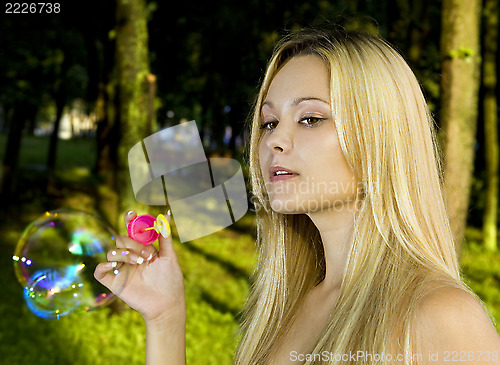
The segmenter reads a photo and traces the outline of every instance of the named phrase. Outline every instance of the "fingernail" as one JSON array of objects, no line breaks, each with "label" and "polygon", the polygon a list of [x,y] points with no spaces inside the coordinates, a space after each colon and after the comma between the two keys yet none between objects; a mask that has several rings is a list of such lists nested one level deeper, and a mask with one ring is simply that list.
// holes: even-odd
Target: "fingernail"
[{"label": "fingernail", "polygon": [[[134,212],[134,210],[131,210],[126,213],[126,217],[127,217],[133,214]],[[127,229],[129,225],[129,221],[128,223],[127,218],[125,219],[126,223],[126,227]]]},{"label": "fingernail", "polygon": [[129,258],[129,262],[132,264],[142,264],[144,262],[144,258],[134,253],[130,253],[128,256]]},{"label": "fingernail", "polygon": [[113,250],[111,253],[113,256],[116,255],[117,252]]},{"label": "fingernail", "polygon": [[151,260],[151,259],[153,255],[151,252],[147,258],[145,258],[145,256],[147,253],[147,251],[146,250],[142,250],[140,256],[141,254],[141,257],[147,261]]},{"label": "fingernail", "polygon": [[120,270],[116,269],[112,272],[116,275],[120,272],[118,271]]},{"label": "fingernail", "polygon": [[117,266],[117,262],[112,262],[111,265],[111,267],[116,267]]},{"label": "fingernail", "polygon": [[127,250],[123,251],[122,250],[121,255],[125,256],[125,255],[129,254],[129,251],[125,251]]},{"label": "fingernail", "polygon": [[108,262],[106,263],[105,263],[104,267],[107,268],[115,267],[117,266],[117,262]]}]

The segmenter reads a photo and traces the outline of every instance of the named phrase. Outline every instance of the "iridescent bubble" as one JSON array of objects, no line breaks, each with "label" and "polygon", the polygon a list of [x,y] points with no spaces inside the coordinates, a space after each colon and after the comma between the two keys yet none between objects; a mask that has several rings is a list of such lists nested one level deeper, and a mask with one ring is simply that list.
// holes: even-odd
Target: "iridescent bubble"
[{"label": "iridescent bubble", "polygon": [[107,252],[115,246],[115,233],[101,220],[95,216],[85,212],[73,210],[59,210],[46,213],[31,223],[24,231],[18,243],[13,257],[16,275],[19,281],[24,288],[24,297],[28,307],[37,316],[45,318],[57,318],[76,311],[89,311],[109,304],[116,297],[110,291],[96,280],[93,275],[96,265],[100,262],[105,262]]}]

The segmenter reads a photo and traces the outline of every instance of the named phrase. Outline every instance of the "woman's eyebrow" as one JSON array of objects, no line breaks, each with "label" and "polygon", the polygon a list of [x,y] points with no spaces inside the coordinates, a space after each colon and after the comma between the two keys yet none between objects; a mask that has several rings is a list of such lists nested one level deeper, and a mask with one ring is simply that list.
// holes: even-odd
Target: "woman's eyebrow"
[{"label": "woman's eyebrow", "polygon": [[[327,101],[323,99],[316,97],[303,97],[295,99],[294,99],[290,105],[292,106],[296,106],[303,102],[308,101],[319,101],[328,105],[330,105],[331,104]],[[272,108],[273,108],[273,104],[269,101],[265,100],[262,104],[262,107],[266,105]]]},{"label": "woman's eyebrow", "polygon": [[308,101],[319,101],[324,103],[328,105],[330,105],[330,103],[329,102],[317,97],[302,97],[304,98],[299,98],[295,99],[292,103],[293,106],[295,106],[303,102]]}]

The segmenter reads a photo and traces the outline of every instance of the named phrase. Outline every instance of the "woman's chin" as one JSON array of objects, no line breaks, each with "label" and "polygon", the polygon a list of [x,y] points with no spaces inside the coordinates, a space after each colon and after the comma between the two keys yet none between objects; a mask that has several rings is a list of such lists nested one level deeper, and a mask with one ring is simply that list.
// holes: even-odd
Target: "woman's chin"
[{"label": "woman's chin", "polygon": [[307,213],[303,210],[299,209],[300,207],[295,206],[298,204],[294,204],[294,201],[289,200],[287,201],[279,200],[275,200],[271,202],[271,209],[277,213],[284,214],[300,214]]}]

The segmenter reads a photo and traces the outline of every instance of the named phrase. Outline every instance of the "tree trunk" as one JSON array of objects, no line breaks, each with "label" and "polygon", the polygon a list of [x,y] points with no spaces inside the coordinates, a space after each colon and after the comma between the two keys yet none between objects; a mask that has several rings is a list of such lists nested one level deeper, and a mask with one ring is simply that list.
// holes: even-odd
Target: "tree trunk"
[{"label": "tree trunk", "polygon": [[476,139],[480,60],[479,30],[480,4],[479,0],[443,0],[441,45],[442,59],[441,108],[441,130],[439,134],[441,146],[445,156],[444,167],[444,197],[453,233],[458,257],[461,257],[461,250],[470,198],[471,182],[474,164],[474,147]]},{"label": "tree trunk", "polygon": [[23,104],[15,105],[12,117],[8,134],[6,150],[3,161],[3,169],[2,184],[0,188],[0,202],[2,207],[6,207],[11,202],[14,177],[17,167],[20,147],[22,134],[25,122],[25,109]]},{"label": "tree trunk", "polygon": [[[116,190],[118,194],[118,209],[120,213],[138,206],[133,193],[128,166],[128,153],[131,148],[148,135],[148,122],[153,117],[148,112],[152,105],[149,100],[151,97],[143,85],[152,85],[148,80],[149,71],[148,50],[148,37],[145,4],[145,0],[117,0],[117,9],[116,48],[118,105],[117,116],[118,120],[117,129],[118,136],[116,148]],[[119,221],[122,227],[121,213]]]},{"label": "tree trunk", "polygon": [[104,82],[98,84],[99,89],[96,104],[96,113],[97,123],[96,138],[97,150],[95,167],[96,171],[107,185],[114,188],[114,181],[112,177],[114,174],[114,165],[116,160],[113,160],[111,150],[117,143],[112,142],[114,135],[115,139],[117,131],[112,127],[116,124],[115,114],[114,92],[115,86],[111,80],[106,80],[110,83],[106,85]]},{"label": "tree trunk", "polygon": [[28,102],[22,102],[13,106],[13,113],[11,114],[10,127],[8,133],[6,149],[3,161],[3,171],[0,189],[0,206],[6,208],[8,204],[12,203],[13,199],[16,195],[14,185],[17,168],[22,137],[22,133],[27,121],[35,118],[38,110],[36,106]]},{"label": "tree trunk", "polygon": [[156,119],[155,106],[154,104],[156,92],[156,76],[152,74],[148,74],[145,79],[144,89],[144,93],[147,97],[147,103],[146,108],[147,114],[146,131],[146,135],[150,135],[157,130]]},{"label": "tree trunk", "polygon": [[483,78],[484,98],[483,102],[484,118],[485,147],[486,157],[486,204],[483,222],[483,236],[485,248],[489,251],[497,251],[497,223],[498,201],[498,185],[499,181],[498,176],[499,161],[497,107],[497,101],[495,92],[496,82],[496,54],[498,47],[498,0],[485,0],[484,7],[484,45],[483,68]]},{"label": "tree trunk", "polygon": [[100,52],[103,59],[101,64],[103,68],[98,71],[97,82],[95,83],[96,91],[96,126],[97,124],[96,137],[97,150],[95,168],[97,173],[103,180],[107,186],[114,190],[114,167],[116,163],[116,159],[111,150],[118,144],[112,140],[117,139],[116,120],[116,76],[114,73],[116,51],[115,40],[104,40],[102,44],[100,42],[93,44],[96,48],[95,53],[96,58]]}]

